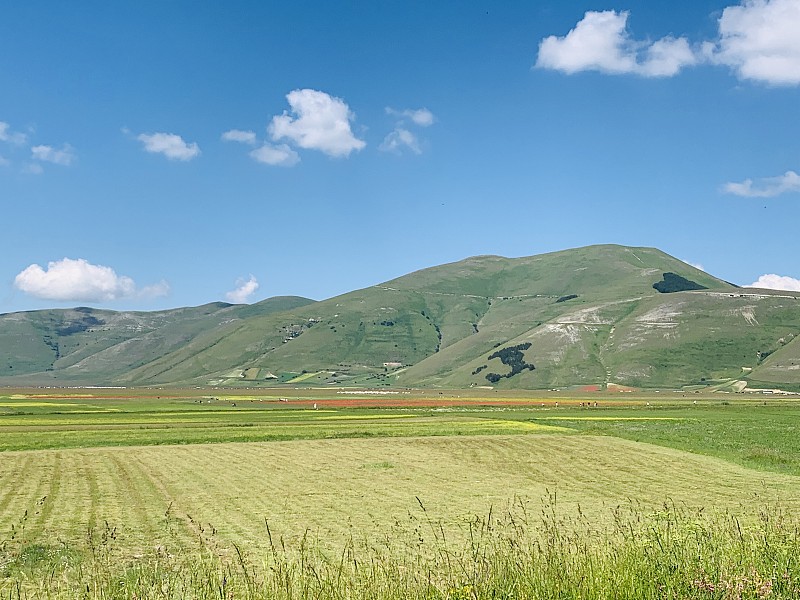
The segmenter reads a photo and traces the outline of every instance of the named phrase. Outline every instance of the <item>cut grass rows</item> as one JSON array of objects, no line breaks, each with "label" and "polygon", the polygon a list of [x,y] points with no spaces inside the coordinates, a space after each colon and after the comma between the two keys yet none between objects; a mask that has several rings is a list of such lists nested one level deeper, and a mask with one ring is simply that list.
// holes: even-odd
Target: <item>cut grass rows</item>
[{"label": "cut grass rows", "polygon": [[[615,438],[555,435],[317,440],[286,442],[45,451],[30,453],[5,453],[0,464],[0,489],[17,488],[11,502],[4,496],[5,509],[0,513],[0,531],[8,531],[28,507],[31,538],[81,539],[89,528],[101,528],[106,521],[118,530],[122,547],[137,552],[165,541],[187,543],[205,531],[214,531],[220,547],[267,548],[266,519],[274,536],[296,543],[307,529],[327,543],[337,545],[354,535],[375,540],[416,508],[419,497],[433,519],[458,529],[471,516],[509,505],[514,499],[535,500],[557,491],[563,509],[574,511],[579,504],[585,513],[599,518],[616,505],[635,498],[645,506],[655,506],[668,499],[690,506],[738,507],[766,498],[793,505],[798,502],[798,485],[795,477],[751,471],[719,460]],[[17,469],[23,465],[43,477],[18,478]]]},{"label": "cut grass rows", "polygon": [[[791,514],[800,511],[800,440],[796,433],[798,409],[790,404],[669,402],[660,407],[609,402],[607,407],[537,406],[301,410],[284,404],[254,408],[185,400],[109,400],[108,411],[55,414],[63,408],[25,407],[0,415],[0,492],[0,597],[71,599],[78,589],[85,598],[227,597],[258,598],[424,597],[445,599],[530,597],[635,598],[690,598],[727,598],[744,588],[744,597],[763,597],[792,598],[800,589],[800,563],[793,561],[797,523],[764,508],[779,504]],[[761,538],[736,533],[739,525],[764,529]],[[534,518],[543,518],[544,529],[521,533]],[[619,506],[628,511],[627,530],[618,523]],[[501,514],[512,519],[497,529]],[[33,450],[10,451],[14,443]],[[547,513],[557,497],[557,512]]]},{"label": "cut grass rows", "polygon": [[95,452],[59,450],[33,453],[7,453],[0,462],[0,489],[5,490],[0,507],[0,529],[3,533],[13,531],[15,536],[34,542],[43,541],[49,543],[83,540],[90,530],[100,530],[107,523],[112,527],[118,527],[121,543],[131,552],[138,552],[164,541],[164,511],[168,503],[151,484],[146,475],[136,466],[135,453]]}]

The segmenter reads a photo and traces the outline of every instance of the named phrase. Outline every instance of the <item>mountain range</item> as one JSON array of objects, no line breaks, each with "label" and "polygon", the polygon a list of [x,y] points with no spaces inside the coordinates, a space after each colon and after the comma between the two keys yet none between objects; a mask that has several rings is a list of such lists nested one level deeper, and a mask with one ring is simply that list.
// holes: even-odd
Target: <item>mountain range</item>
[{"label": "mountain range", "polygon": [[599,245],[521,258],[478,256],[412,273],[396,279],[319,302],[299,297],[276,297],[246,306],[223,303],[151,312],[112,311],[83,307],[0,314],[0,385],[69,385],[336,386],[543,389],[581,387],[589,389],[670,388],[708,388],[734,392],[750,387],[800,389],[800,293],[737,287],[653,248]]}]

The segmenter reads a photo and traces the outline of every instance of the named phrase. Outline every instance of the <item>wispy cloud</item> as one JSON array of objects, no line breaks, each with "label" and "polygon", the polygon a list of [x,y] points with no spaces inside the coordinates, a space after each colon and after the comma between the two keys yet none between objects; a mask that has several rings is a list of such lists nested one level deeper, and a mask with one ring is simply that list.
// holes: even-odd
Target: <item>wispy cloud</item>
[{"label": "wispy cloud", "polygon": [[400,153],[405,148],[409,149],[416,154],[421,154],[421,149],[417,137],[410,131],[401,127],[397,127],[385,137],[378,149],[389,152]]},{"label": "wispy cloud", "polygon": [[274,145],[269,143],[265,143],[260,147],[252,150],[249,154],[255,161],[273,166],[292,167],[300,161],[298,153],[285,144],[280,144]]},{"label": "wispy cloud", "polygon": [[769,289],[789,291],[796,291],[800,292],[800,279],[793,278],[788,276],[782,276],[775,274],[765,274],[760,276],[758,280],[744,287],[749,287]]},{"label": "wispy cloud", "polygon": [[[44,173],[43,162],[67,167],[75,163],[77,158],[74,148],[68,143],[62,144],[60,148],[47,144],[41,144],[29,145],[29,134],[13,131],[8,123],[0,121],[0,143],[6,144],[4,155],[0,155],[0,167],[16,165],[22,173],[38,175]],[[29,159],[22,158],[23,154],[30,151]]]},{"label": "wispy cloud", "polygon": [[43,167],[38,163],[27,163],[22,166],[22,173],[26,174],[35,175],[41,175],[44,171]]},{"label": "wispy cloud", "polygon": [[26,134],[19,132],[12,132],[8,123],[0,121],[0,141],[16,145],[23,145],[27,143],[28,138]]},{"label": "wispy cloud", "polygon": [[236,304],[246,303],[250,297],[254,294],[259,287],[259,284],[255,276],[251,274],[247,280],[243,279],[244,278],[237,280],[235,289],[226,293],[226,299],[230,302]]},{"label": "wispy cloud", "polygon": [[256,135],[254,131],[244,130],[232,129],[223,133],[221,137],[222,141],[230,141],[252,145],[256,145]]},{"label": "wispy cloud", "polygon": [[165,282],[139,289],[130,277],[119,275],[111,267],[92,264],[83,259],[65,258],[57,261],[50,261],[45,269],[37,264],[32,264],[15,277],[14,284],[17,289],[38,298],[57,301],[103,302],[135,297],[153,297],[166,295],[169,291],[169,285]]},{"label": "wispy cloud", "polygon": [[800,192],[800,175],[793,171],[787,171],[784,175],[775,177],[763,178],[756,181],[750,179],[746,179],[741,182],[730,182],[723,185],[723,192],[744,197],[772,197],[791,192]]},{"label": "wispy cloud", "polygon": [[39,145],[31,147],[32,158],[39,161],[52,163],[63,166],[69,166],[75,161],[76,157],[73,148],[68,144],[64,144],[60,150],[48,145]]},{"label": "wispy cloud", "polygon": [[431,125],[435,122],[435,117],[431,111],[426,108],[398,110],[388,106],[386,109],[387,114],[398,117],[402,120],[408,119],[416,125],[423,127],[427,127]]},{"label": "wispy cloud", "polygon": [[387,106],[386,113],[397,118],[394,129],[384,139],[378,149],[382,151],[400,154],[406,149],[418,155],[422,153],[422,149],[418,135],[408,128],[413,127],[429,127],[436,121],[435,117],[431,111],[426,108],[398,110]]},{"label": "wispy cloud", "polygon": [[144,148],[147,152],[161,154],[171,160],[188,161],[193,159],[201,154],[198,144],[194,143],[188,143],[179,135],[170,133],[156,132],[158,133],[147,134],[143,133],[138,135],[136,139],[142,142]]},{"label": "wispy cloud", "polygon": [[160,282],[147,286],[142,287],[137,293],[136,296],[143,299],[149,299],[163,297],[169,295],[171,288],[166,280],[161,280]]},{"label": "wispy cloud", "polygon": [[273,141],[287,140],[300,148],[318,150],[332,157],[347,157],[353,152],[364,148],[367,144],[355,136],[351,128],[351,123],[355,118],[354,114],[343,100],[321,91],[310,89],[296,89],[285,96],[292,110],[274,117],[267,128]]}]

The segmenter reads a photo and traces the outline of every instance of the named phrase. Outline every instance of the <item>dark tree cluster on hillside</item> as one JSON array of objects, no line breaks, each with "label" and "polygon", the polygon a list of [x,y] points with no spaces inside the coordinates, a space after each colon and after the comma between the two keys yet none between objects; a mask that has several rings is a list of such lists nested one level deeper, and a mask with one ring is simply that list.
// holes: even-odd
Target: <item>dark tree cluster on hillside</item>
[{"label": "dark tree cluster on hillside", "polygon": [[654,283],[652,287],[661,293],[670,293],[683,291],[702,290],[708,288],[674,273],[668,272],[664,272],[662,281]]},{"label": "dark tree cluster on hillside", "polygon": [[578,298],[578,294],[570,294],[561,297],[556,300],[556,303],[564,302],[573,299]]},{"label": "dark tree cluster on hillside", "polygon": [[510,378],[525,370],[535,370],[535,365],[525,362],[523,352],[531,347],[531,343],[527,342],[517,345],[504,348],[495,352],[488,357],[490,361],[495,358],[499,358],[503,364],[508,366],[512,369],[508,374],[502,375],[495,373],[489,373],[485,376],[488,381],[492,383],[496,383],[503,378]]},{"label": "dark tree cluster on hillside", "polygon": [[86,331],[90,328],[104,325],[105,321],[99,319],[91,315],[84,314],[84,315],[76,319],[62,323],[60,327],[56,328],[56,334],[63,337]]},{"label": "dark tree cluster on hillside", "polygon": [[[59,343],[55,341],[49,336],[44,336],[42,339],[45,344],[52,349],[55,354],[55,360],[59,360],[61,357]],[[53,365],[52,363],[47,370],[52,370]]]}]

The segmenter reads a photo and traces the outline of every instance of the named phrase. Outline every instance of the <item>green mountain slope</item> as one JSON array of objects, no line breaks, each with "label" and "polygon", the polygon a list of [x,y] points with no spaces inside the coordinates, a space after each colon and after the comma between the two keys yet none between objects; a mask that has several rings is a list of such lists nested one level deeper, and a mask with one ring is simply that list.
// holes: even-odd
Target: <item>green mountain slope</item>
[{"label": "green mountain slope", "polygon": [[302,299],[275,299],[250,306],[215,305],[157,313],[114,313],[81,309],[0,315],[0,369],[11,362],[16,378],[125,385],[209,384],[216,385],[335,385],[547,388],[580,385],[655,387],[707,385],[744,387],[747,378],[772,385],[800,383],[800,301],[797,294],[737,288],[655,249],[604,245],[515,259],[484,255],[419,271],[387,282],[316,303]]},{"label": "green mountain slope", "polygon": [[269,299],[253,305],[232,305],[224,303],[213,303],[197,307],[151,312],[118,312],[81,307],[73,309],[33,311],[0,315],[0,369],[3,383],[26,382],[46,383],[55,381],[100,384],[119,383],[132,369],[171,353],[205,332],[225,327],[229,323],[261,314],[283,311],[313,302],[305,298],[283,297]]}]

